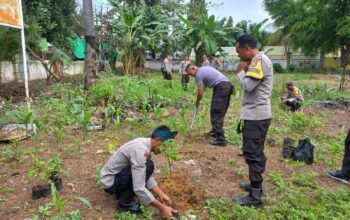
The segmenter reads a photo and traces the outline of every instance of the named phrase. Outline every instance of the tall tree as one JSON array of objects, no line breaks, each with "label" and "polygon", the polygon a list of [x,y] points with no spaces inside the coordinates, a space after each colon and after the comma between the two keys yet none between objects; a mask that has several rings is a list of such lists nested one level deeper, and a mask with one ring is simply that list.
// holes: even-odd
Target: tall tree
[{"label": "tall tree", "polygon": [[94,83],[98,82],[99,78],[97,72],[98,67],[96,59],[96,53],[97,47],[96,43],[95,34],[93,11],[92,0],[83,0],[83,9],[84,17],[85,29],[84,31],[86,43],[85,52],[85,64],[84,68],[85,78],[85,89],[89,89]]},{"label": "tall tree", "polygon": [[[340,50],[341,54],[341,65],[344,69],[343,76],[345,76],[345,67],[349,64],[350,50],[350,0],[275,0],[264,0],[265,7],[269,12],[272,18],[276,21],[276,25],[280,27],[291,26],[291,35],[290,35],[292,43],[296,48],[301,48],[306,55],[314,55],[319,52],[324,53],[334,52]],[[340,90],[343,90],[341,82]]]}]

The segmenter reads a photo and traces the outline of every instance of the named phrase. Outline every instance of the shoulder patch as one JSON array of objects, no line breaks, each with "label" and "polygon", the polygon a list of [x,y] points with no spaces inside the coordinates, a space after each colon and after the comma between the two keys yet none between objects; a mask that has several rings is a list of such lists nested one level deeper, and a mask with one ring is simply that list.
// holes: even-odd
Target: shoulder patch
[{"label": "shoulder patch", "polygon": [[255,58],[249,67],[247,72],[245,76],[248,77],[250,77],[256,79],[263,79],[264,75],[262,68],[261,58],[257,58],[256,60]]}]

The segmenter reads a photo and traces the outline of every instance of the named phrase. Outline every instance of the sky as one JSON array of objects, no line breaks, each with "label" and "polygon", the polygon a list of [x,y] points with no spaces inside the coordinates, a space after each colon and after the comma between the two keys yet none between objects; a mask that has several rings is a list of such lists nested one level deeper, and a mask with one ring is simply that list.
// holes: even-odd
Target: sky
[{"label": "sky", "polygon": [[[242,20],[249,20],[255,23],[261,22],[263,20],[270,17],[268,13],[264,10],[263,5],[263,0],[211,0],[212,3],[209,8],[209,14],[221,18],[225,17],[232,16],[235,24]],[[93,0],[94,4],[97,5],[103,4],[105,8],[108,4],[107,0]]]},{"label": "sky", "polygon": [[234,23],[236,23],[242,20],[250,20],[255,23],[261,22],[263,20],[270,17],[268,13],[264,10],[263,5],[263,0],[217,0],[211,2],[215,2],[216,6],[211,6],[209,9],[209,14],[212,15],[212,14],[221,18],[225,17],[232,16]]}]

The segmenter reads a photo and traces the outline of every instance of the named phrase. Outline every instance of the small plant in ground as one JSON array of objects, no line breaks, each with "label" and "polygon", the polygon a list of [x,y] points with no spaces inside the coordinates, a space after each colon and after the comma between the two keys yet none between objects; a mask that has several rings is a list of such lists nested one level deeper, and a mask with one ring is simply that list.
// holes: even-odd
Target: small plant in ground
[{"label": "small plant in ground", "polygon": [[142,211],[143,220],[153,220],[153,215],[152,211],[151,211],[145,207],[143,206],[140,207]]},{"label": "small plant in ground", "polygon": [[290,179],[292,183],[296,184],[303,187],[308,187],[312,188],[316,186],[315,180],[314,178],[316,174],[312,172],[294,172],[291,177]]},{"label": "small plant in ground", "polygon": [[239,166],[241,167],[237,167],[235,170],[236,175],[240,177],[243,177],[245,174],[245,170],[243,166]]},{"label": "small plant in ground", "polygon": [[175,146],[173,140],[168,140],[164,142],[160,148],[160,151],[165,154],[168,163],[169,173],[168,180],[169,178],[169,184],[171,184],[172,165],[173,161],[176,161],[178,158],[178,153],[179,149]]},{"label": "small plant in ground", "polygon": [[56,218],[60,219],[61,217],[62,212],[65,205],[63,201],[61,201],[54,183],[51,183],[51,190],[52,196],[52,200],[56,208],[57,213],[56,214]]},{"label": "small plant in ground", "polygon": [[77,208],[77,210],[73,210],[68,213],[69,215],[70,220],[81,220],[82,218],[80,214],[80,212]]},{"label": "small plant in ground", "polygon": [[237,160],[233,159],[229,161],[229,163],[231,166],[235,166],[237,164]]},{"label": "small plant in ground", "polygon": [[89,200],[81,196],[78,196],[74,197],[78,200],[79,200],[90,209],[92,209],[92,206]]},{"label": "small plant in ground", "polygon": [[39,213],[41,217],[48,217],[50,214],[52,208],[52,204],[50,203],[47,204],[43,206],[39,206]]},{"label": "small plant in ground", "polygon": [[136,214],[132,214],[128,212],[116,212],[113,214],[113,218],[115,218],[119,220],[139,220],[139,219]]},{"label": "small plant in ground", "polygon": [[96,167],[95,181],[97,185],[99,185],[101,180],[101,172],[103,165],[102,167],[102,163],[99,163]]},{"label": "small plant in ground", "polygon": [[283,189],[287,187],[288,185],[287,181],[284,178],[283,174],[281,172],[273,171],[268,174],[268,180],[272,183],[279,189]]}]

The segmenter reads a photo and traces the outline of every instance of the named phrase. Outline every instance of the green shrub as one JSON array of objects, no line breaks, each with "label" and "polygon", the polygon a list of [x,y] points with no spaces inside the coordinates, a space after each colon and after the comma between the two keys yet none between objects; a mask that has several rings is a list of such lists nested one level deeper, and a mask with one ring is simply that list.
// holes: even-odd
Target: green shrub
[{"label": "green shrub", "polygon": [[274,72],[279,73],[281,73],[283,70],[282,66],[278,63],[273,63],[273,66]]},{"label": "green shrub", "polygon": [[296,69],[296,65],[294,64],[289,64],[287,68],[289,72],[294,72]]}]

